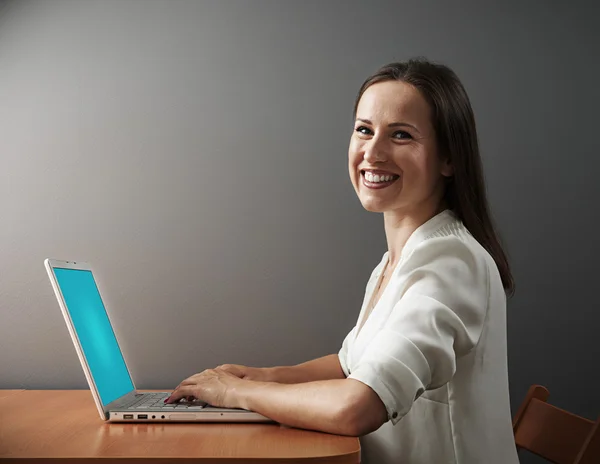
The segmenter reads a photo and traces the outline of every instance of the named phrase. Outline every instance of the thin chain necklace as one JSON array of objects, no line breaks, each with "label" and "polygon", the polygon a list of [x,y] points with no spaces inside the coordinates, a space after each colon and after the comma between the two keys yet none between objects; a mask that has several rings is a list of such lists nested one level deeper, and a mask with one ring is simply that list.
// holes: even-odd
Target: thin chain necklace
[{"label": "thin chain necklace", "polygon": [[377,287],[373,292],[370,299],[369,306],[366,311],[365,315],[363,317],[359,327],[358,332],[360,332],[365,324],[376,304],[376,297],[378,302],[381,296],[380,293],[381,288],[389,270],[393,269],[390,265],[389,257],[382,272],[380,276]]},{"label": "thin chain necklace", "polygon": [[380,293],[384,282],[387,276],[388,271],[390,267],[389,262],[390,264],[389,258],[386,262],[386,263],[378,283],[378,285],[375,291],[371,300],[371,310],[376,306],[376,302],[378,302],[381,295]]}]

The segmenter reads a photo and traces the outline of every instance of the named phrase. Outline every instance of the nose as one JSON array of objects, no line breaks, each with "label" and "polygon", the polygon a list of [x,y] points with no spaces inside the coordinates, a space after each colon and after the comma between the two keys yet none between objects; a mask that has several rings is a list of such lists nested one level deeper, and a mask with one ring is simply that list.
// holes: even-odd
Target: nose
[{"label": "nose", "polygon": [[378,138],[374,137],[365,145],[364,150],[364,154],[363,158],[369,163],[384,162],[387,158],[385,148],[381,142]]}]

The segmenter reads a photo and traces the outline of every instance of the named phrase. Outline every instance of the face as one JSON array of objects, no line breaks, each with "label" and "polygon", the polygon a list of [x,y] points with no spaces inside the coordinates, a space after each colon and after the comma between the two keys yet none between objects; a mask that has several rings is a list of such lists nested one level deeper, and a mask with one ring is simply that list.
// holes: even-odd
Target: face
[{"label": "face", "polygon": [[352,183],[364,208],[373,212],[393,212],[408,214],[427,208],[438,209],[444,195],[444,177],[452,176],[452,167],[438,156],[435,135],[431,120],[431,110],[426,100],[415,87],[400,81],[387,81],[374,84],[367,88],[359,101],[354,128],[349,147],[349,172]]}]

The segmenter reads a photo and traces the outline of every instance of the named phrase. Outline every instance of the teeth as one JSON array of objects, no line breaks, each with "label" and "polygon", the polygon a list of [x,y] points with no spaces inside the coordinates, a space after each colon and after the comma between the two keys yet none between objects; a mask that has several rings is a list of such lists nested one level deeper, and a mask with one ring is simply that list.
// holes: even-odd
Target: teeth
[{"label": "teeth", "polygon": [[394,176],[390,175],[374,175],[370,172],[365,172],[365,179],[369,182],[377,183],[380,182],[387,182],[393,179]]}]

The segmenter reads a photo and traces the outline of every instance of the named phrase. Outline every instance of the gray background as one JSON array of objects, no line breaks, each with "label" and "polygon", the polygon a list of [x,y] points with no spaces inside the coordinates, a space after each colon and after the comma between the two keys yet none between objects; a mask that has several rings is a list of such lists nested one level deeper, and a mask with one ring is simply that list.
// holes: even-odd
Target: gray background
[{"label": "gray background", "polygon": [[264,366],[291,364],[335,352],[356,320],[367,278],[386,248],[381,216],[363,211],[348,180],[346,161],[353,100],[362,80],[383,63],[419,55],[451,65],[465,83],[476,114],[492,209],[511,258],[518,291],[509,304],[508,336],[512,406],[519,405],[531,383],[547,385],[553,403],[594,419],[600,411],[597,381],[599,308],[596,302],[600,242],[597,238],[599,148],[597,124],[600,36],[596,23],[600,9],[582,2],[506,1],[493,7],[485,2],[406,1],[388,2],[312,1],[45,1],[2,2],[0,17],[0,388],[86,388],[86,382],[42,264],[44,257],[90,261],[94,266],[116,331],[138,388],[171,388],[186,376],[224,362]]}]

